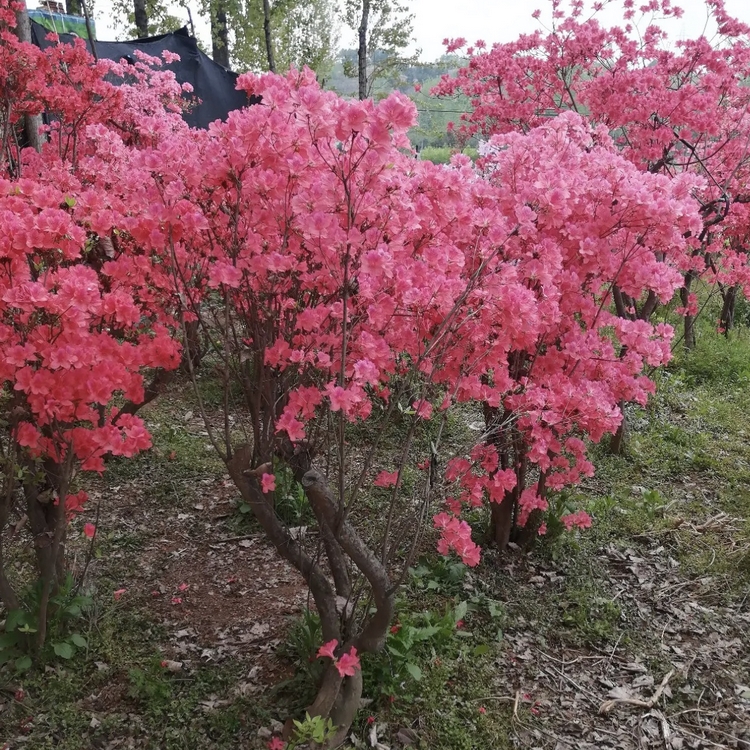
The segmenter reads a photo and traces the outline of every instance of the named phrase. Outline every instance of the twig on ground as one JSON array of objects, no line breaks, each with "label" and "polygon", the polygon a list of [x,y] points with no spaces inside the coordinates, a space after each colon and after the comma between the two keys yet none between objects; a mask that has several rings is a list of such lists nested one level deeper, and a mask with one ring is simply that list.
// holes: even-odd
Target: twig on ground
[{"label": "twig on ground", "polygon": [[665,676],[657,689],[649,700],[645,700],[636,698],[616,698],[602,703],[599,709],[599,714],[602,715],[609,713],[614,706],[618,704],[622,704],[635,706],[650,709],[654,707],[660,698],[670,680],[676,671],[670,670]]}]

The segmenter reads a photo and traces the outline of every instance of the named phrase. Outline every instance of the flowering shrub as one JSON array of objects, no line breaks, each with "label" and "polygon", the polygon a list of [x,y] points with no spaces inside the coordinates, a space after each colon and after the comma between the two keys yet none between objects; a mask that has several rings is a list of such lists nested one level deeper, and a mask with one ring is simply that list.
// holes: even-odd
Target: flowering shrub
[{"label": "flowering shrub", "polygon": [[[633,0],[621,0],[622,24],[607,29],[600,24],[596,11],[589,16],[581,0],[573,0],[566,10],[561,0],[551,0],[552,29],[520,36],[515,42],[472,50],[469,63],[454,77],[445,76],[433,92],[444,96],[461,91],[470,98],[472,107],[458,129],[462,135],[526,132],[566,110],[582,114],[592,126],[602,125],[610,132],[620,153],[642,171],[674,177],[688,171],[703,178],[695,193],[700,203],[702,226],[692,232],[699,240],[698,246],[689,246],[682,257],[668,256],[664,261],[684,275],[681,293],[682,312],[685,317],[685,344],[694,345],[694,318],[697,308],[691,286],[696,277],[708,270],[710,278],[719,280],[725,299],[735,283],[747,284],[748,274],[743,240],[750,192],[747,187],[750,158],[746,145],[749,129],[750,26],[730,17],[722,0],[708,0],[709,32],[717,31],[712,44],[707,37],[677,41],[670,49],[656,16],[680,18],[683,11],[668,0],[655,0],[639,5]],[[650,295],[640,305],[623,289],[617,313],[623,318],[649,320],[658,301]],[[454,40],[452,48],[464,46],[465,40]]]},{"label": "flowering shrub", "polygon": [[[677,268],[691,252],[689,237],[700,231],[701,220],[690,191],[696,180],[685,173],[674,178],[642,172],[622,157],[604,128],[592,129],[578,114],[566,113],[524,134],[494,135],[486,144],[479,168],[493,189],[494,210],[517,221],[519,226],[504,248],[501,261],[489,276],[482,306],[474,315],[460,360],[467,373],[456,380],[455,398],[483,401],[488,440],[448,464],[447,479],[457,483],[457,496],[448,502],[448,509],[480,505],[487,496],[492,504],[494,540],[503,548],[516,526],[524,526],[534,511],[546,511],[545,492],[571,485],[594,471],[586,456],[586,439],[595,442],[616,431],[622,419],[621,402],[644,403],[654,386],[643,374],[644,367],[661,365],[669,359],[672,327],[617,313],[625,297],[644,308],[650,299],[667,303],[683,281]],[[512,275],[517,287],[497,286],[499,274]]]},{"label": "flowering shrub", "polygon": [[[499,545],[546,506],[545,492],[572,484],[592,472],[585,445],[618,428],[621,401],[644,402],[652,387],[642,370],[667,360],[672,329],[611,311],[626,296],[632,305],[671,298],[682,275],[662,259],[690,257],[690,238],[702,225],[691,194],[695,178],[644,174],[620,154],[607,133],[571,113],[521,135],[512,134],[489,141],[478,169],[459,156],[449,168],[413,160],[405,133],[416,117],[412,103],[397,93],[379,103],[347,101],[319,88],[310,70],[285,75],[243,76],[239,84],[264,103],[233,114],[204,133],[164,134],[156,148],[132,150],[127,156],[128,181],[116,186],[118,199],[136,215],[160,216],[159,224],[136,238],[149,259],[170,274],[186,317],[198,320],[210,339],[225,389],[224,429],[205,423],[239,491],[276,547],[307,579],[320,615],[324,641],[344,654],[330,664],[309,714],[331,717],[342,734],[349,727],[361,694],[361,674],[345,658],[381,648],[392,619],[396,586],[421,541],[423,522],[442,482],[442,425],[457,403],[477,403],[486,411],[487,431],[479,445],[447,462],[445,478],[458,489],[433,521],[443,534],[439,548],[475,566],[481,554],[460,511],[490,501]],[[278,472],[290,471],[304,491],[320,530],[320,549],[310,549],[273,511]],[[385,430],[398,417],[407,432],[398,450],[380,444]],[[387,500],[382,520],[369,518],[362,499],[376,491]],[[366,586],[373,604],[363,611],[351,600],[355,576]],[[589,517],[573,512],[562,523],[585,528]],[[364,447],[351,439],[359,427],[374,431]],[[94,135],[94,152],[107,152],[107,137]],[[314,467],[325,456],[326,474]]]},{"label": "flowering shrub", "polygon": [[[135,228],[124,206],[113,199],[87,143],[90,131],[106,132],[112,150],[125,148],[149,122],[149,110],[159,105],[161,121],[168,124],[163,95],[178,95],[174,82],[150,90],[144,81],[118,89],[103,79],[113,66],[93,64],[82,45],[41,50],[18,42],[13,34],[15,5],[4,3],[0,15],[0,267],[0,410],[3,488],[0,503],[0,529],[5,528],[14,505],[24,496],[41,581],[36,646],[44,646],[47,606],[64,579],[67,521],[85,507],[86,493],[73,491],[77,470],[102,472],[106,455],[131,456],[151,446],[150,438],[135,408],[144,398],[144,375],[148,370],[174,368],[179,362],[179,346],[171,335],[174,324],[166,296],[160,296],[150,260],[126,253],[116,235]],[[14,148],[16,124],[28,113],[47,112],[51,121],[41,153]],[[8,610],[18,609],[23,603],[4,569],[0,571],[0,597]],[[88,523],[83,532],[92,537],[96,530]]]}]

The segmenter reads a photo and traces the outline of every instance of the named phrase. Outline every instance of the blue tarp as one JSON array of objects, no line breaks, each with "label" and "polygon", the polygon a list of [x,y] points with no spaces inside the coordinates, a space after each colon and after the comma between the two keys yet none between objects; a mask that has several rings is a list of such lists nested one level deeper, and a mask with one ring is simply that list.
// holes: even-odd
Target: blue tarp
[{"label": "blue tarp", "polygon": [[[194,127],[207,128],[210,123],[218,119],[225,120],[229,112],[257,102],[254,96],[250,101],[245,93],[236,89],[237,74],[216,63],[199,49],[195,38],[189,35],[186,27],[175,32],[152,37],[122,42],[95,41],[97,57],[119,62],[123,60],[134,63],[134,51],[139,50],[150,56],[161,57],[161,53],[166,50],[181,56],[179,61],[163,65],[164,69],[173,71],[178,83],[189,83],[193,88],[193,93],[201,102],[183,115],[187,123]],[[32,41],[43,50],[55,43],[46,38],[48,30],[32,20]],[[72,34],[60,34],[60,42],[72,44],[75,38]],[[86,39],[87,46],[91,49],[91,43]]]}]

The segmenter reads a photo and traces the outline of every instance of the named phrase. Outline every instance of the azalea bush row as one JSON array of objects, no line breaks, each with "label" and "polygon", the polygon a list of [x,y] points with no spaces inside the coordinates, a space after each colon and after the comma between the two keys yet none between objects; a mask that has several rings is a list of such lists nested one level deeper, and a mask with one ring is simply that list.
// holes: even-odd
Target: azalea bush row
[{"label": "azalea bush row", "polygon": [[[240,76],[239,85],[261,101],[200,132],[187,129],[176,110],[182,90],[150,60],[129,70],[89,60],[82,45],[42,52],[14,41],[12,8],[1,17],[0,102],[4,112],[0,212],[3,490],[2,527],[25,501],[46,597],[60,586],[68,521],[87,501],[76,482],[78,471],[103,471],[107,455],[131,456],[151,445],[137,406],[156,392],[147,381],[178,365],[182,348],[211,443],[269,539],[307,582],[321,620],[325,671],[309,716],[330,719],[329,747],[344,740],[362,697],[359,655],[381,649],[392,622],[398,588],[432,525],[439,549],[475,567],[482,556],[466,512],[488,507],[492,538],[501,549],[512,539],[545,533],[551,495],[593,473],[588,447],[620,427],[624,402],[644,403],[654,386],[644,372],[669,360],[672,327],[651,321],[656,305],[669,303],[707,251],[706,175],[697,170],[643,169],[604,124],[571,110],[515,128],[492,128],[477,166],[459,156],[447,167],[413,159],[407,136],[417,110],[398,92],[377,103],[346,100],[320,88],[312,71]],[[218,416],[201,402],[188,332],[199,327],[224,393]],[[299,486],[320,533],[305,539],[276,513],[277,487]],[[44,111],[50,118],[41,153],[16,147],[21,118]],[[447,426],[483,415],[484,434],[458,451],[446,448]],[[7,610],[22,605],[0,557],[0,595]],[[571,529],[592,523],[583,509],[571,509],[556,521]],[[118,87],[104,79],[109,73],[129,82]]]},{"label": "azalea bush row", "polygon": [[[581,0],[554,0],[533,15],[541,21],[539,31],[487,49],[483,41],[468,49],[469,63],[453,77],[445,75],[433,93],[443,96],[464,93],[472,104],[456,131],[462,136],[525,133],[563,112],[578,112],[593,127],[602,126],[610,132],[619,152],[640,171],[674,178],[687,172],[701,179],[693,192],[700,205],[702,227],[692,235],[699,241],[685,246],[683,256],[663,259],[683,273],[679,309],[684,318],[683,340],[687,347],[695,346],[694,320],[699,308],[693,284],[699,277],[716,286],[725,303],[718,325],[725,332],[732,326],[737,291],[748,284],[747,231],[750,206],[748,139],[750,135],[750,27],[729,15],[723,0],[706,0],[706,35],[695,39],[669,40],[663,21],[682,18],[683,9],[670,0],[626,1],[586,4]],[[649,320],[661,303],[653,294],[640,302],[624,289],[616,289],[614,299],[620,318]],[[609,27],[601,17],[605,9],[620,23]],[[464,38],[448,41],[450,51],[466,46]]]}]

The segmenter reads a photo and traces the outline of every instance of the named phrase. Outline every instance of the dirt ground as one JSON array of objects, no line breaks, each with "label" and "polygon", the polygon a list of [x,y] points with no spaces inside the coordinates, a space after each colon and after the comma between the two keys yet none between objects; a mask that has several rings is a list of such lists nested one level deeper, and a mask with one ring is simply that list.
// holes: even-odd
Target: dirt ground
[{"label": "dirt ground", "polygon": [[[611,505],[593,509],[603,525],[585,541],[566,541],[554,552],[485,554],[481,568],[468,574],[459,587],[467,597],[479,591],[503,604],[503,638],[489,648],[454,721],[467,727],[457,740],[437,740],[442,700],[450,700],[451,678],[432,697],[419,692],[398,711],[379,701],[368,702],[354,731],[352,747],[484,748],[489,746],[563,750],[667,748],[750,748],[750,584],[744,583],[750,558],[746,520],[726,508],[706,476],[685,474],[648,502],[646,518],[625,534],[618,516],[630,512]],[[155,449],[134,462],[113,464],[103,478],[88,478],[89,511],[73,525],[70,550],[74,574],[83,572],[89,547],[80,530],[83,522],[98,519],[97,554],[87,563],[86,580],[95,601],[104,601],[88,621],[89,652],[74,664],[53,664],[35,676],[4,675],[0,681],[0,746],[6,750],[101,748],[262,748],[285,718],[272,688],[295,677],[293,665],[281,647],[310,600],[300,577],[272,549],[242,509],[233,484],[210,452],[202,422],[185,409],[179,388],[144,413],[155,435]],[[456,675],[469,650],[433,653],[424,670],[451,659]],[[479,640],[483,625],[477,614],[474,637]],[[603,488],[594,484],[587,490],[595,495]],[[19,562],[29,551],[17,548]],[[735,573],[745,570],[738,587]]]}]

